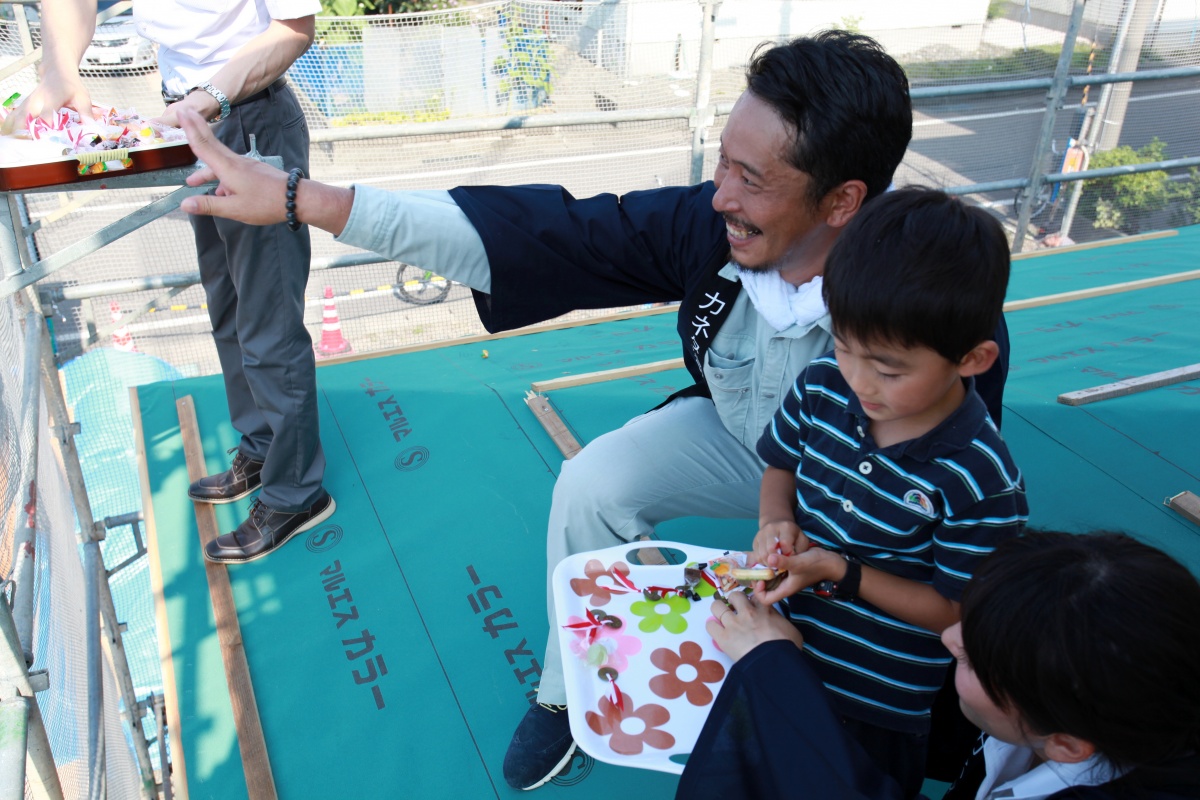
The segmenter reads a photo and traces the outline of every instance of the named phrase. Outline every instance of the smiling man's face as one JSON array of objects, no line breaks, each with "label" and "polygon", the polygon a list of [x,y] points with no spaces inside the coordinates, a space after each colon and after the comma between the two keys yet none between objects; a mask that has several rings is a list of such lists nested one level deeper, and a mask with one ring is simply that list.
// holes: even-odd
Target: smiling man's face
[{"label": "smiling man's face", "polygon": [[819,252],[822,264],[825,249],[836,234],[826,226],[820,204],[814,205],[807,193],[811,177],[790,164],[786,157],[792,145],[792,133],[772,107],[747,90],[738,100],[722,133],[720,155],[714,178],[717,190],[712,202],[714,209],[725,218],[732,259],[741,268],[753,271],[779,270],[788,278],[788,273],[806,269],[812,256]]}]

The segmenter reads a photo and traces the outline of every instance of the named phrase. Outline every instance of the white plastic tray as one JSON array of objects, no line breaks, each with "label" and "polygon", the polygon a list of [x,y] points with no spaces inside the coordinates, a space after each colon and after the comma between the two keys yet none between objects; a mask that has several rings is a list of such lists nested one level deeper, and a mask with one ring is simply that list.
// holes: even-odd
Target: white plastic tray
[{"label": "white plastic tray", "polygon": [[[660,601],[647,603],[641,590],[649,586],[672,588],[684,584],[684,564],[660,566],[638,565],[631,560],[633,553],[645,546],[681,551],[690,565],[722,556],[724,552],[680,543],[657,541],[571,555],[556,566],[552,581],[563,660],[570,727],[576,743],[593,758],[614,764],[682,774],[686,755],[690,753],[732,661],[718,649],[706,631],[714,590],[702,582],[699,602],[671,595]],[[599,666],[584,659],[592,643],[604,647],[605,666],[616,670],[615,686],[599,676]],[[589,609],[620,618],[621,626],[595,625],[588,618]],[[613,702],[619,696],[622,709]]]}]

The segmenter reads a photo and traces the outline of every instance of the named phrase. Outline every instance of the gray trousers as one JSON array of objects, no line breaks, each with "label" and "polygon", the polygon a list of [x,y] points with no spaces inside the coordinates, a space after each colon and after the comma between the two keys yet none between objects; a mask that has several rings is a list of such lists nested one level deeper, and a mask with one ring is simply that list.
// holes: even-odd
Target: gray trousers
[{"label": "gray trousers", "polygon": [[567,702],[551,579],[556,564],[568,555],[617,545],[653,532],[657,524],[680,517],[747,518],[745,549],[749,548],[757,529],[760,485],[764,467],[760,459],[724,427],[711,400],[698,397],[679,398],[589,442],[574,458],[564,462],[553,492],[547,535],[549,637],[540,677],[538,701],[558,705]]},{"label": "gray trousers", "polygon": [[[240,452],[251,459],[264,462],[260,500],[274,510],[299,511],[307,508],[320,497],[325,461],[319,438],[313,343],[304,325],[304,296],[309,273],[311,249],[308,227],[292,233],[284,224],[261,227],[196,215],[192,218],[201,278],[206,294],[213,335],[223,374],[231,422],[241,434]],[[254,133],[260,154],[282,156],[285,169],[300,167],[308,174],[309,135],[305,118],[292,91],[277,82],[265,98],[234,107],[229,116],[214,128],[215,137],[239,154],[249,152],[249,135]]]}]

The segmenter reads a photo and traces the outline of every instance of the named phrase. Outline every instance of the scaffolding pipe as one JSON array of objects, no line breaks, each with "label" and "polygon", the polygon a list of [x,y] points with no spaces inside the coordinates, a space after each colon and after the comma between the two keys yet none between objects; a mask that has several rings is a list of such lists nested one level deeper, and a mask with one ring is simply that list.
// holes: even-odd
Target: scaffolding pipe
[{"label": "scaffolding pipe", "polygon": [[[7,604],[0,602],[0,702],[19,697],[27,699],[25,759],[25,774],[33,796],[37,800],[63,800],[63,794],[53,756],[38,704],[34,700],[34,689],[30,679],[28,670],[20,653],[20,646],[13,618]],[[15,798],[24,798],[23,789]]]},{"label": "scaffolding pipe", "polygon": [[[136,210],[83,239],[65,247],[33,264],[27,269],[21,271],[19,257],[15,258],[16,272],[11,272],[6,259],[6,279],[0,282],[0,296],[4,296],[25,287],[124,236],[177,209],[182,199],[208,191],[206,186],[194,187],[183,187]],[[0,243],[6,253],[10,247],[15,251],[17,246],[11,215],[7,208],[7,203],[0,203],[0,212],[9,219],[0,218],[0,227],[8,228],[0,236],[6,239],[12,238],[11,246],[7,240]]]},{"label": "scaffolding pipe", "polygon": [[[662,121],[676,119],[690,120],[704,110],[698,106],[587,112],[572,112],[367,126],[313,130],[311,136],[312,143],[327,143],[395,138],[406,138],[592,125],[613,125],[628,122]],[[910,90],[911,99],[917,100],[1050,89],[1054,81],[1049,78],[1024,79],[936,86],[915,87]],[[1081,76],[1072,76],[1067,79],[1069,87],[1122,82],[1136,82],[1200,76],[1200,68],[1193,65],[1127,73]],[[713,116],[727,115],[732,110],[733,103],[713,104]],[[125,180],[137,179],[135,175],[125,176]]]},{"label": "scaffolding pipe", "polygon": [[[172,286],[184,287],[201,282],[199,273],[190,273],[59,287],[39,290],[43,303],[85,300],[120,294],[126,294]],[[1167,170],[1200,166],[1200,157],[1188,157],[1140,164],[1125,165],[1068,173],[1052,173],[1041,176],[1044,183],[1067,183],[1161,170]],[[312,270],[328,270],[390,262],[394,260],[369,252],[364,252],[312,260]],[[1021,189],[1031,184],[1029,178],[1013,178],[974,184],[946,187],[944,193],[958,196]]]},{"label": "scaffolding pipe", "polygon": [[[153,800],[153,770],[144,733],[136,711],[138,704],[121,635],[120,627],[99,548],[104,532],[103,524],[94,520],[74,440],[75,430],[68,413],[59,380],[49,336],[43,336],[40,360],[48,417],[53,430],[58,433],[56,450],[60,465],[67,478],[84,542],[84,561],[85,579],[88,583],[88,663],[92,669],[92,624],[102,624],[107,636],[101,637],[100,628],[96,628],[95,647],[106,647],[110,665],[124,709],[123,716],[128,725],[134,751],[142,776],[143,797]],[[105,790],[102,729],[97,741],[100,759],[89,764],[90,774],[99,780],[99,788],[93,780],[90,791]],[[102,681],[89,685],[89,726],[93,685],[98,695],[102,693]],[[92,613],[93,603],[97,613]]]},{"label": "scaffolding pipe", "polygon": [[32,667],[34,661],[33,642],[34,571],[36,547],[38,458],[40,406],[40,352],[44,323],[35,312],[29,310],[24,319],[25,345],[23,367],[23,380],[19,402],[24,412],[20,442],[25,445],[21,460],[21,483],[24,493],[23,502],[14,531],[12,569],[14,622],[23,657],[27,666]]},{"label": "scaffolding pipe", "polygon": [[67,411],[53,358],[49,335],[42,338],[41,367],[50,424],[57,435],[59,465],[67,477],[83,542],[83,562],[86,591],[86,658],[88,670],[88,756],[89,798],[96,800],[104,797],[104,751],[103,728],[101,724],[103,688],[100,654],[100,616],[99,587],[96,583],[97,567],[95,561],[99,554],[96,528],[74,441],[74,429]]},{"label": "scaffolding pipe", "polygon": [[[1129,0],[1127,9],[1120,23],[1119,37],[1111,62],[1115,73],[1136,71],[1147,29],[1162,0]],[[1133,86],[1126,82],[1106,84],[1096,123],[1096,147],[1100,150],[1114,149],[1118,144]]]},{"label": "scaffolding pipe", "polygon": [[16,696],[0,701],[0,783],[0,800],[22,800],[24,795],[28,724],[30,699],[24,697]]},{"label": "scaffolding pipe", "polygon": [[167,741],[168,729],[165,705],[165,696],[161,694],[156,694],[152,696],[155,719],[158,733],[158,739],[162,794],[163,800],[173,800],[173,789],[171,780],[170,767],[167,756]]},{"label": "scaffolding pipe", "polygon": [[1067,173],[1050,173],[1043,176],[1046,183],[1066,182],[1075,182],[1149,172],[1200,166],[1200,156],[1189,157],[1137,164],[1120,165]]},{"label": "scaffolding pipe", "polygon": [[149,745],[142,726],[140,711],[142,707],[138,702],[115,608],[102,559],[99,564],[99,602],[102,622],[107,635],[103,640],[111,669],[122,701],[122,716],[128,727],[136,759],[143,779],[141,784],[143,800],[155,800],[153,775],[154,771],[149,754]]},{"label": "scaffolding pipe", "polygon": [[99,582],[106,582],[99,542],[89,536],[82,546],[85,589],[85,648],[88,679],[87,698],[88,758],[88,796],[90,800],[105,800],[106,795],[104,705],[103,700],[103,661],[100,624],[101,617],[99,595]]},{"label": "scaffolding pipe", "polygon": [[1081,26],[1086,0],[1076,0],[1067,28],[1050,90],[1046,97],[1045,108],[1039,140],[1032,159],[1029,183],[1024,189],[1019,206],[1018,218],[1011,251],[1015,254],[1022,251],[1028,228],[1034,199],[1045,182],[1043,168],[1046,157],[1051,151],[1057,110],[1062,107],[1069,83],[1069,72],[1076,39]]},{"label": "scaffolding pipe", "polygon": [[720,6],[720,0],[700,0],[702,11],[701,35],[695,98],[694,102],[695,114],[692,122],[693,134],[691,154],[690,183],[699,184],[704,178],[705,147],[709,128],[715,121],[715,111],[710,106],[710,99],[713,64],[713,53],[715,38],[715,22]]}]

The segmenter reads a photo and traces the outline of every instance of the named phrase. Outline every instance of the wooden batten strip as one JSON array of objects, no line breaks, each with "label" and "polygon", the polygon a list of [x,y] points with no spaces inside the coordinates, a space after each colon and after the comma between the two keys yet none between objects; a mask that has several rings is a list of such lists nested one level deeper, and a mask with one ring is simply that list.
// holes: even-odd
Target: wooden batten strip
[{"label": "wooden batten strip", "polygon": [[560,377],[531,383],[531,389],[535,392],[543,392],[620,379],[671,370],[685,368],[683,358],[676,358],[667,360],[607,370]]},{"label": "wooden batten strip", "polygon": [[550,404],[547,398],[530,391],[526,393],[525,402],[559,449],[565,459],[570,459],[581,450],[582,446],[569,430],[557,412]]},{"label": "wooden batten strip", "polygon": [[1008,302],[1004,303],[1004,312],[1011,312],[1031,308],[1120,293],[1192,280],[1200,278],[1200,269],[1185,272],[1126,282]]},{"label": "wooden batten strip", "polygon": [[1166,499],[1165,504],[1190,521],[1194,524],[1200,525],[1200,497],[1188,490]]},{"label": "wooden batten strip", "polygon": [[1200,377],[1200,364],[1187,366],[1111,383],[1059,395],[1057,399],[1059,403],[1076,406],[1111,398],[1125,396],[1164,386],[1183,382]]},{"label": "wooden batten strip", "polygon": [[1164,230],[1144,233],[1126,237],[1114,238],[1056,248],[1046,248],[1018,253],[1011,257],[1013,261],[1095,249],[1116,246],[1132,244],[1172,237],[1178,235],[1178,230]]},{"label": "wooden batten strip", "polygon": [[[222,658],[224,665],[249,800],[276,800],[277,795],[253,688],[228,572],[226,566],[204,560],[205,571],[209,586]],[[176,403],[189,479],[194,482],[207,474],[194,404],[190,395],[178,399]],[[212,504],[194,503],[201,548],[218,536],[218,528]]]},{"label": "wooden batten strip", "polygon": [[165,785],[169,783],[177,800],[188,800],[189,796],[185,752],[178,689],[176,680],[166,604],[152,494],[149,481],[145,440],[137,388],[132,386],[128,390],[133,424],[140,486],[143,502],[143,517],[156,624],[158,632],[158,651],[162,673],[164,701],[167,725],[171,743],[171,774],[160,777]]}]

